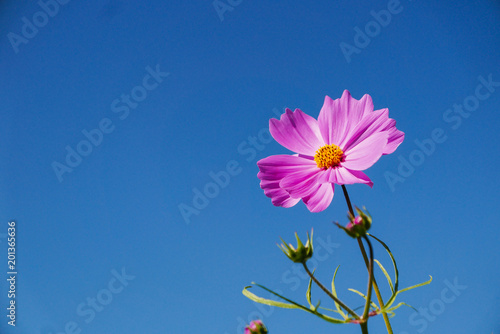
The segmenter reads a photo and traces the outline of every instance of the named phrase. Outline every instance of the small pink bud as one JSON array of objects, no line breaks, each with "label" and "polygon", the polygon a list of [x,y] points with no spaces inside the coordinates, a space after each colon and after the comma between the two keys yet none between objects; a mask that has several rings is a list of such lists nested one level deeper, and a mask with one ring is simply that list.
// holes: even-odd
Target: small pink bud
[{"label": "small pink bud", "polygon": [[336,223],[337,226],[342,229],[350,236],[354,238],[357,238],[365,236],[371,225],[372,219],[368,212],[364,212],[356,207],[356,210],[359,216],[353,217],[350,213],[348,216],[349,220],[350,220],[348,224],[344,227]]},{"label": "small pink bud", "polygon": [[253,320],[245,329],[245,330],[244,334],[266,334],[268,333],[267,329],[261,320]]},{"label": "small pink bud", "polygon": [[354,220],[353,223],[356,225],[361,225],[363,222],[363,220],[361,216],[357,216]]}]

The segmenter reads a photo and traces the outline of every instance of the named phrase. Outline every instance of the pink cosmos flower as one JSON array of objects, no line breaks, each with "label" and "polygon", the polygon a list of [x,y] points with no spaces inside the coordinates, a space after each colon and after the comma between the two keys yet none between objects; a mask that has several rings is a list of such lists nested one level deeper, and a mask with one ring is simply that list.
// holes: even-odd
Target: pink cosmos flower
[{"label": "pink cosmos flower", "polygon": [[333,199],[335,183],[339,185],[363,183],[373,187],[373,182],[361,171],[370,167],[383,155],[393,153],[404,139],[404,133],[397,129],[395,120],[388,117],[388,108],[374,110],[372,99],[369,95],[365,95],[359,100],[353,99],[346,89],[341,98],[334,100],[327,96],[317,120],[297,109],[293,112],[288,108],[279,120],[270,119],[270,133],[279,144],[298,154],[292,155],[277,155],[268,157],[258,161],[260,185],[266,196],[270,197],[274,206],[292,207],[302,199],[311,212],[320,212],[327,208]]}]

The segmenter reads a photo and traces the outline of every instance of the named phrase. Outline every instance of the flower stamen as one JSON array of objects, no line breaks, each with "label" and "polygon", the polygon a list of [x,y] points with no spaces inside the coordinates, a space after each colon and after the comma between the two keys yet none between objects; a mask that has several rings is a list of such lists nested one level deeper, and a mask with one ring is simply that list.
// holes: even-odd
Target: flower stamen
[{"label": "flower stamen", "polygon": [[338,166],[343,159],[344,152],[335,144],[330,144],[324,146],[317,150],[315,154],[314,159],[318,167],[324,169],[329,169],[327,168]]}]

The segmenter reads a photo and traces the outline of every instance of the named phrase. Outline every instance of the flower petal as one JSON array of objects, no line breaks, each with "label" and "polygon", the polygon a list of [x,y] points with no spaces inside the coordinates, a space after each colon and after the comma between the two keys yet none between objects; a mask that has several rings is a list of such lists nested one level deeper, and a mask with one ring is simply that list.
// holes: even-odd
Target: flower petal
[{"label": "flower petal", "polygon": [[342,148],[344,152],[348,150],[371,135],[378,132],[382,132],[387,121],[389,112],[387,108],[385,109],[378,110],[365,114],[363,117],[344,139],[343,141],[337,144]]},{"label": "flower petal", "polygon": [[318,175],[317,182],[321,184],[326,183],[335,183],[335,173],[334,168],[328,168],[328,169]]},{"label": "flower petal", "polygon": [[341,164],[343,167],[355,170],[363,170],[372,166],[382,155],[387,143],[389,132],[378,132],[371,135],[355,145],[350,147],[347,151],[344,152],[345,160]]},{"label": "flower petal", "polygon": [[384,155],[393,153],[402,142],[403,142],[405,134],[401,131],[396,128],[396,121],[392,119],[389,118],[385,125],[384,130],[388,131],[389,135],[388,142],[385,149],[383,153]]},{"label": "flower petal", "polygon": [[263,180],[260,184],[261,188],[263,189],[266,196],[272,199],[272,204],[276,206],[280,206],[286,208],[292,207],[298,203],[300,199],[291,198],[288,192],[279,186],[279,180],[273,181],[267,180]]},{"label": "flower petal", "polygon": [[280,187],[280,181],[286,176],[295,172],[315,166],[316,166],[315,162],[301,157],[290,155],[277,155],[273,156],[270,156],[257,162],[260,172],[258,173],[258,177],[261,181],[260,185],[266,196],[271,198],[274,206],[281,206],[286,208],[291,207],[298,203],[300,199],[291,198],[290,194],[284,189]]},{"label": "flower petal", "polygon": [[319,127],[324,141],[328,144],[334,144],[338,145],[345,140],[345,138],[362,118],[366,114],[373,111],[373,103],[371,97],[365,94],[359,102],[350,95],[349,91],[345,90],[341,98],[334,100],[327,96],[325,98],[324,104],[320,112],[318,119]]},{"label": "flower petal", "polygon": [[297,109],[293,112],[287,108],[285,114],[281,115],[280,120],[274,119],[270,119],[270,132],[274,139],[283,146],[292,151],[301,154],[314,156],[315,151],[320,147],[323,146],[317,120]]},{"label": "flower petal", "polygon": [[367,175],[360,171],[340,167],[335,169],[334,168],[336,183],[340,185],[349,184],[361,183],[369,185],[371,187],[373,187],[373,183]]},{"label": "flower petal", "polygon": [[275,155],[259,160],[257,163],[260,171],[258,174],[259,179],[264,180],[274,180],[281,179],[290,174],[301,170],[316,166],[316,164],[314,160],[309,159],[293,155]]},{"label": "flower petal", "polygon": [[302,198],[310,195],[312,191],[314,191],[318,175],[324,171],[316,166],[305,169],[289,174],[280,181],[280,187],[284,189],[289,193],[292,198]]},{"label": "flower petal", "polygon": [[367,175],[360,171],[355,170],[351,170],[347,168],[340,166],[341,167],[330,168],[323,173],[320,174],[317,179],[317,182],[322,184],[325,183],[332,183],[341,185],[346,184],[351,184],[360,183],[367,184],[371,187],[373,186],[373,182],[371,181]]},{"label": "flower petal", "polygon": [[315,189],[310,195],[303,198],[303,200],[310,212],[319,212],[325,210],[330,204],[333,198],[334,194],[334,184],[328,183],[318,184]]},{"label": "flower petal", "polygon": [[396,121],[388,117],[389,113],[388,109],[386,108],[378,110],[365,114],[362,120],[351,131],[339,145],[341,147],[346,151],[351,147],[362,141],[369,136],[377,132],[387,131],[389,135],[388,141],[384,149],[383,154],[389,154],[394,152],[397,147],[401,144],[404,139],[404,133],[400,131],[396,128]]}]

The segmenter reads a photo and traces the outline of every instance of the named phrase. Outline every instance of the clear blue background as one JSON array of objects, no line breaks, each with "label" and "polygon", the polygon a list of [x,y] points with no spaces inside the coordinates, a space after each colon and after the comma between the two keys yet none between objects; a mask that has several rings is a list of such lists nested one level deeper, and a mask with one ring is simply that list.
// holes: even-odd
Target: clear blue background
[{"label": "clear blue background", "polygon": [[[333,225],[332,221],[346,222],[346,205],[339,187],[329,209],[312,215],[301,202],[291,209],[275,208],[259,187],[256,162],[268,155],[289,153],[276,142],[258,142],[260,150],[240,152],[251,147],[249,138],[266,133],[269,118],[276,117],[272,109],[299,108],[316,118],[326,95],[337,99],[347,88],[357,100],[365,93],[372,95],[376,109],[387,107],[407,138],[394,154],[382,157],[367,173],[375,183],[373,190],[361,184],[348,187],[354,204],[367,206],[375,219],[372,233],[388,242],[400,264],[401,288],[434,277],[433,284],[397,297],[419,309],[433,307],[438,314],[428,319],[402,307],[392,321],[395,333],[499,333],[500,325],[497,309],[500,305],[498,195],[500,86],[456,127],[442,118],[446,110],[474,95],[481,76],[500,83],[500,4],[496,1],[400,1],[399,13],[347,62],[339,44],[355,45],[355,26],[363,30],[374,19],[370,12],[387,9],[389,1],[346,1],[233,1],[232,9],[219,16],[211,1],[111,1],[70,1],[15,52],[7,34],[21,34],[24,16],[30,21],[41,8],[35,1],[3,1],[0,5],[0,190],[0,247],[1,277],[7,277],[6,222],[17,220],[17,327],[7,326],[7,283],[0,279],[0,333],[64,333],[65,326],[73,321],[83,333],[241,333],[240,323],[260,313],[272,333],[360,333],[357,325],[334,326],[301,311],[259,308],[240,293],[253,280],[305,303],[306,280],[292,270],[292,265],[276,247],[279,236],[292,241],[295,230],[302,236],[313,227],[316,238],[330,239],[330,254],[323,249],[316,274],[328,285],[334,268],[340,263],[337,291],[351,305],[360,306],[363,302],[346,288],[366,289],[366,274],[357,245]],[[103,118],[109,118],[115,128],[60,183],[52,167],[53,161],[64,163],[67,144],[74,149],[85,138],[81,131],[95,129]],[[211,181],[209,173],[224,170],[231,159],[239,163],[240,172],[186,224],[178,205],[193,205],[194,188],[201,190]],[[123,121],[110,107],[113,101],[142,83],[148,66],[170,73]],[[401,159],[407,159],[436,128],[442,128],[447,138],[410,174],[391,188],[384,174],[397,173]],[[78,305],[105,293],[113,271],[123,269],[135,278],[87,323],[76,311]],[[451,304],[440,302],[446,283],[455,281],[465,287]],[[370,320],[370,333],[385,332],[381,316]],[[390,269],[387,255],[377,246],[375,255]],[[312,297],[330,305],[326,297],[314,289]],[[387,292],[382,276],[378,276],[381,287]]]}]

